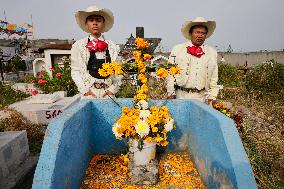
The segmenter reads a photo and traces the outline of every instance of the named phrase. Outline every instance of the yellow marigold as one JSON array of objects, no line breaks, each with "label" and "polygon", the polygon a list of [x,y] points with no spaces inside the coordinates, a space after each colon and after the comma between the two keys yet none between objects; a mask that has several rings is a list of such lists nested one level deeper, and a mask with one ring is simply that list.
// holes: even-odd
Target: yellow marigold
[{"label": "yellow marigold", "polygon": [[146,69],[145,65],[144,68],[140,69],[140,73],[141,73],[145,74],[146,70]]},{"label": "yellow marigold", "polygon": [[146,84],[147,82],[147,78],[145,78],[141,80],[142,85],[143,84]]},{"label": "yellow marigold", "polygon": [[145,61],[150,60],[152,56],[149,54],[144,54],[144,57],[143,57]]},{"label": "yellow marigold", "polygon": [[164,68],[160,68],[160,69],[156,71],[157,76],[159,76],[161,78],[166,78],[168,73],[167,74],[167,70]]},{"label": "yellow marigold", "polygon": [[148,88],[146,84],[143,84],[141,87],[141,92],[142,90],[145,94],[146,93],[148,92]]},{"label": "yellow marigold", "polygon": [[160,145],[163,146],[167,146],[168,145],[168,141],[164,140],[161,142],[160,141]]},{"label": "yellow marigold", "polygon": [[128,113],[129,111],[128,107],[122,107],[122,111],[125,113]]},{"label": "yellow marigold", "polygon": [[111,66],[111,64],[109,63],[103,63],[102,68],[102,69],[106,70],[110,68]]},{"label": "yellow marigold", "polygon": [[156,127],[152,127],[152,132],[158,132],[158,128]]},{"label": "yellow marigold", "polygon": [[111,67],[106,70],[109,76],[110,75],[114,75],[114,71]]},{"label": "yellow marigold", "polygon": [[170,75],[175,75],[180,73],[180,68],[178,67],[171,67],[169,71]]},{"label": "yellow marigold", "polygon": [[158,110],[160,109],[156,106],[152,106],[150,109],[152,113],[160,111]]},{"label": "yellow marigold", "polygon": [[152,141],[152,137],[147,136],[145,140],[149,143],[153,142]]},{"label": "yellow marigold", "polygon": [[155,138],[155,142],[159,143],[160,142],[164,140],[162,136],[161,138],[159,135],[156,137]]},{"label": "yellow marigold", "polygon": [[161,110],[164,111],[168,112],[169,111],[167,106],[163,106],[162,105]]},{"label": "yellow marigold", "polygon": [[140,59],[141,55],[141,51],[133,51],[133,53],[132,53],[134,57]]},{"label": "yellow marigold", "polygon": [[136,38],[135,41],[136,47],[139,49],[143,49],[149,47],[150,43],[146,41],[142,38]]},{"label": "yellow marigold", "polygon": [[145,84],[147,82],[147,78],[146,78],[145,74],[140,73],[138,76],[138,80],[142,82],[141,83]]},{"label": "yellow marigold", "polygon": [[99,68],[98,72],[100,76],[105,77],[109,76],[108,75],[108,72],[103,69]]},{"label": "yellow marigold", "polygon": [[139,70],[146,68],[144,62],[140,60],[138,61],[137,62],[138,69],[141,69]]},{"label": "yellow marigold", "polygon": [[147,96],[146,94],[142,94],[140,93],[136,95],[136,100],[144,100],[148,97]]}]

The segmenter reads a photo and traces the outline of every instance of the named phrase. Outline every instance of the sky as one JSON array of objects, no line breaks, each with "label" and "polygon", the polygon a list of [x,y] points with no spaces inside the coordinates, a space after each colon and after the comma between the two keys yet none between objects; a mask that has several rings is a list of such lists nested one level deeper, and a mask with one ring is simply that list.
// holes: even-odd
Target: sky
[{"label": "sky", "polygon": [[[229,44],[235,52],[248,52],[264,50],[284,50],[284,0],[177,0],[119,0],[25,0],[0,0],[0,20],[4,20],[6,16],[8,22],[20,25],[31,20],[31,14],[34,27],[34,34],[36,38],[80,39],[87,35],[77,26],[74,15],[77,10],[84,10],[91,5],[95,5],[100,8],[108,8],[113,12],[115,19],[114,27],[104,35],[118,44],[124,44],[132,32],[135,37],[135,28],[142,25],[144,28],[145,37],[162,37],[161,48],[164,51],[170,51],[174,45],[187,41],[182,35],[180,31],[182,24],[186,21],[201,16],[208,20],[212,20],[216,21],[216,28],[214,34],[206,40],[206,43],[214,47],[219,51],[227,51]],[[1,38],[8,36],[2,35]]]}]

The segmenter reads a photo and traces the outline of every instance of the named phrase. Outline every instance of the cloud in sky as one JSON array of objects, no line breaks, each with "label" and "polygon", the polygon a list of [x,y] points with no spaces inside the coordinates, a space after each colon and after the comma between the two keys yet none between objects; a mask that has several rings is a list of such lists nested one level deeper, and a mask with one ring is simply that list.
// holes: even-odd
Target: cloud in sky
[{"label": "cloud in sky", "polygon": [[1,0],[0,13],[0,19],[4,20],[4,9],[6,13],[7,21],[17,24],[21,24],[30,20],[30,15],[32,14],[36,38],[78,39],[83,37],[87,34],[80,30],[75,21],[74,13],[79,10],[83,10],[90,5],[111,9],[115,17],[115,24],[111,31],[105,35],[117,43],[125,43],[132,32],[135,36],[135,30],[136,26],[144,26],[145,33],[145,37],[161,37],[164,49],[169,51],[174,45],[185,41],[180,31],[181,26],[185,20],[193,19],[198,16],[202,16],[209,20],[215,20],[217,24],[216,30],[212,37],[208,39],[207,43],[222,51],[226,50],[230,43],[234,51],[280,50],[284,49],[284,24],[283,20],[284,16],[284,0],[251,0],[247,1],[243,0],[205,0],[201,1],[183,0],[172,1],[168,0],[120,0],[98,0],[96,1],[86,0],[6,0]]}]

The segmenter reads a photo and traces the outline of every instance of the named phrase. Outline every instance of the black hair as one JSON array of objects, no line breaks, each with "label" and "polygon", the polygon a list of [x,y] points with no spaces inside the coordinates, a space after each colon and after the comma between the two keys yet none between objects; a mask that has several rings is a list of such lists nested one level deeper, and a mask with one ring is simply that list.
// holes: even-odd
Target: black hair
[{"label": "black hair", "polygon": [[191,34],[194,28],[200,27],[204,27],[206,31],[207,34],[208,32],[208,30],[207,26],[201,25],[195,25],[191,27],[189,31],[190,35]]}]

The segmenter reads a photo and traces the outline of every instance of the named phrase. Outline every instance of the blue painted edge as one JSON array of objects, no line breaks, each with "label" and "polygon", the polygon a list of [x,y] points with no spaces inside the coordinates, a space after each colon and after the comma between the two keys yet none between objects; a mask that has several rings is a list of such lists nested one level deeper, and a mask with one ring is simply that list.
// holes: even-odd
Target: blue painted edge
[{"label": "blue painted edge", "polygon": [[[220,127],[221,131],[223,135],[224,141],[227,147],[227,148],[231,162],[233,168],[238,189],[247,189],[249,185],[249,189],[257,189],[257,186],[255,178],[248,158],[243,146],[241,139],[238,133],[238,131],[233,120],[229,118],[225,115],[218,111],[212,108],[208,108],[208,106],[196,100],[192,100],[191,103],[192,103],[207,111],[210,114],[216,118]],[[233,124],[233,127],[229,127],[232,126]]]},{"label": "blue painted edge", "polygon": [[[64,126],[67,121],[81,109],[91,103],[90,101],[86,100],[82,100],[75,105],[77,106],[73,106],[69,108],[62,114],[53,119],[49,124],[45,133],[45,135],[38,163],[37,164],[36,170],[34,175],[32,188],[35,189],[42,189],[42,186],[47,186],[44,188],[52,188],[52,186],[54,178],[54,171],[56,163],[56,157],[58,154],[58,149],[60,145],[61,135],[64,129]],[[52,146],[55,148],[50,148],[50,146]]]}]

